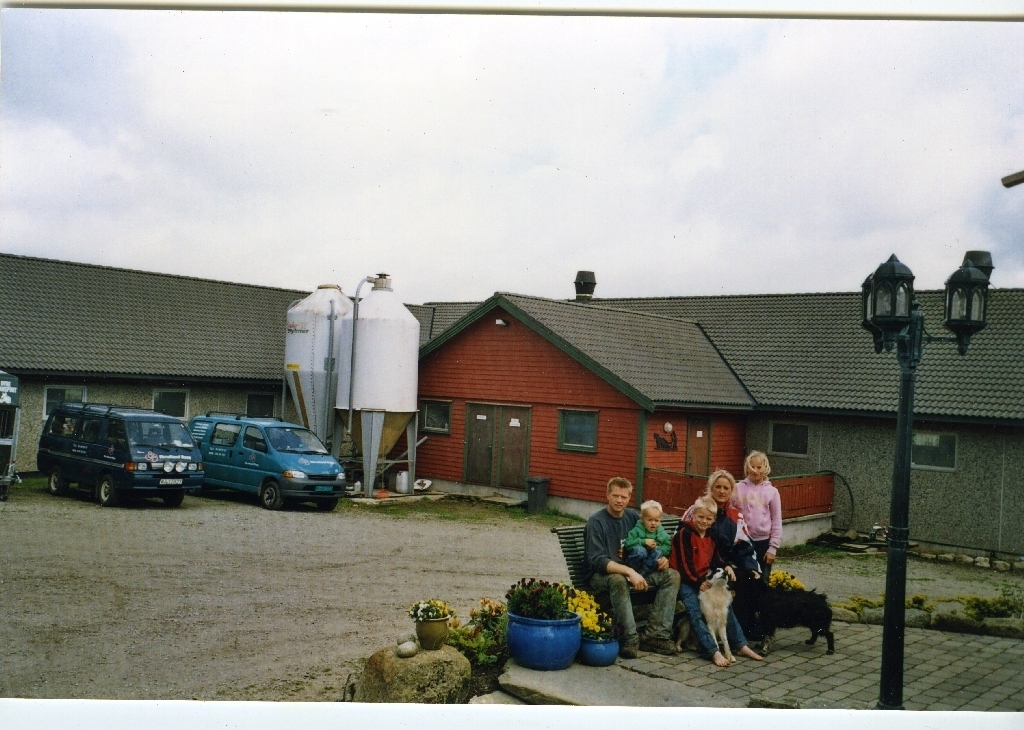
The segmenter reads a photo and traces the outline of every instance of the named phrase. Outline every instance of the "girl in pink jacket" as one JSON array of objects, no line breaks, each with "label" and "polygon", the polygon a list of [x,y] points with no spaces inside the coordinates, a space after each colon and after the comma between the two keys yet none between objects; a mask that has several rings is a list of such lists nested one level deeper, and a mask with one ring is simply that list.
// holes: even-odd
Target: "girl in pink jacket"
[{"label": "girl in pink jacket", "polygon": [[761,451],[752,451],[746,458],[744,464],[745,479],[737,483],[732,499],[733,504],[742,512],[752,541],[758,561],[763,567],[762,578],[766,583],[783,536],[780,494],[767,478],[771,470],[767,456]]}]

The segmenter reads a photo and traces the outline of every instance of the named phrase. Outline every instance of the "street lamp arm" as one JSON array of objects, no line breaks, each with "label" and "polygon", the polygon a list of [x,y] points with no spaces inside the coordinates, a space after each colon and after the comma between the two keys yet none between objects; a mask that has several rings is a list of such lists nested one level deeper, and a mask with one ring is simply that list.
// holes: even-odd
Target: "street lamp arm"
[{"label": "street lamp arm", "polygon": [[1021,171],[1004,177],[1001,181],[1005,188],[1009,188],[1024,183],[1024,171]]}]

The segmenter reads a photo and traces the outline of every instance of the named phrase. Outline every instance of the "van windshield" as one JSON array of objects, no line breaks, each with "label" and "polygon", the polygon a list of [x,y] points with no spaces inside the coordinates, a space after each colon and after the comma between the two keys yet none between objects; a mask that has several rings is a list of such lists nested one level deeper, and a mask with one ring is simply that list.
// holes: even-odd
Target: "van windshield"
[{"label": "van windshield", "polygon": [[129,441],[131,446],[152,448],[157,447],[167,448],[178,447],[194,448],[194,443],[187,429],[179,422],[170,422],[128,421],[127,426]]},{"label": "van windshield", "polygon": [[313,454],[328,454],[327,450],[315,434],[304,428],[292,427],[267,427],[266,431],[271,445],[276,451]]}]

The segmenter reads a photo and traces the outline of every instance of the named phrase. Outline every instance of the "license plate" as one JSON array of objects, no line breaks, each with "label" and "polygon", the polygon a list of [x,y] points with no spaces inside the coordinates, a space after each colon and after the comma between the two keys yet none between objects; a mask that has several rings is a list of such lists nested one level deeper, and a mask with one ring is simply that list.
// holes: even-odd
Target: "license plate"
[{"label": "license plate", "polygon": [[159,485],[179,485],[183,484],[183,479],[159,479]]},{"label": "license plate", "polygon": [[319,493],[322,492],[329,492],[327,493],[333,492],[333,486],[326,485],[322,486],[319,485],[315,487],[315,492]]}]

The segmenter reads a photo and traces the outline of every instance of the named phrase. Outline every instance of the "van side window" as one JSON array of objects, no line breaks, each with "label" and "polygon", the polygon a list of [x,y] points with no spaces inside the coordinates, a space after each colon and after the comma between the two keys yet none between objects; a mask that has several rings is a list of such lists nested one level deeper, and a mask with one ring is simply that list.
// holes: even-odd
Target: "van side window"
[{"label": "van side window", "polygon": [[83,420],[81,439],[87,443],[96,443],[98,440],[101,423],[100,419],[96,418],[91,418]]},{"label": "van side window", "polygon": [[227,446],[233,446],[236,442],[238,435],[241,430],[241,424],[217,423],[210,438],[210,445]]},{"label": "van side window", "polygon": [[246,428],[243,440],[243,446],[257,451],[266,452],[268,451],[265,439],[261,431],[257,427],[250,426]]},{"label": "van side window", "polygon": [[127,449],[127,435],[125,422],[117,420],[110,420],[108,423],[105,441],[110,444],[119,449]]},{"label": "van side window", "polygon": [[71,416],[56,415],[52,420],[50,425],[49,434],[55,436],[70,437],[74,432],[79,418]]}]

